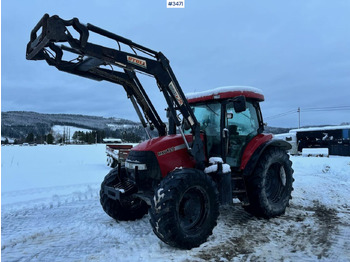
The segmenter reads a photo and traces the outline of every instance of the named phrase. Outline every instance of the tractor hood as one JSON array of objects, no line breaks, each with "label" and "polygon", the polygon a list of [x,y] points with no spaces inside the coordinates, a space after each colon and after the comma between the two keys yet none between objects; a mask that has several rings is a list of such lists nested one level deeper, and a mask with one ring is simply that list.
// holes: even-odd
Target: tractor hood
[{"label": "tractor hood", "polygon": [[[161,172],[163,177],[167,175],[171,171],[177,168],[185,167],[190,168],[195,167],[195,162],[188,152],[185,144],[183,139],[181,135],[168,135],[148,140],[132,148],[132,151],[150,151],[154,153],[158,161]],[[186,138],[189,144],[192,142],[192,135],[187,135]]]},{"label": "tractor hood", "polygon": [[[134,147],[133,148],[132,150],[141,151],[151,151],[160,156],[165,154],[168,153],[175,151],[175,147],[181,147],[186,148],[183,138],[179,135],[167,135],[169,136],[164,136],[156,138],[151,139],[141,143]],[[187,134],[186,138],[189,143],[192,142],[192,136]],[[164,152],[164,150],[166,151],[168,152]]]}]

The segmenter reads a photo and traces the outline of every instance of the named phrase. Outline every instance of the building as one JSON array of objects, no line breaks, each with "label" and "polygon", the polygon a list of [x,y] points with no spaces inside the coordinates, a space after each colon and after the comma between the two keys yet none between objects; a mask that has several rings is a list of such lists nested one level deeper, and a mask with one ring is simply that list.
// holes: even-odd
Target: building
[{"label": "building", "polygon": [[[292,147],[294,143],[294,149],[291,153],[301,152],[303,148],[328,148],[330,155],[350,156],[350,125],[346,125],[342,126],[335,126],[315,127],[295,129],[290,130],[289,133],[285,134],[276,135],[276,138],[280,138],[285,140],[293,142]],[[297,150],[295,150],[296,148],[297,145]]]}]

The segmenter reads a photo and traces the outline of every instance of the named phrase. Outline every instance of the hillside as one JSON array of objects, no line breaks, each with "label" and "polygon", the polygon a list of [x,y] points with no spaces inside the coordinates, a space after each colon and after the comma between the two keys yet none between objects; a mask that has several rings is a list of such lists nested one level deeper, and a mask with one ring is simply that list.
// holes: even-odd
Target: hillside
[{"label": "hillside", "polygon": [[[36,137],[44,136],[52,132],[52,128],[55,126],[66,126],[75,127],[83,129],[96,130],[104,131],[106,137],[110,136],[115,137],[121,137],[121,135],[125,130],[129,133],[134,133],[142,139],[146,139],[144,131],[140,123],[134,122],[130,120],[124,119],[108,118],[96,116],[81,115],[73,114],[46,114],[34,112],[18,111],[1,112],[1,136],[13,139],[23,140],[31,133]],[[265,127],[265,132],[275,134],[288,132],[290,128],[269,127]]]},{"label": "hillside", "polygon": [[264,131],[264,133],[279,134],[284,133],[288,133],[291,128],[289,128],[275,127],[265,126]]},{"label": "hillside", "polygon": [[110,130],[112,131],[133,128],[133,130],[137,130],[141,127],[139,123],[124,119],[108,118],[93,116],[70,114],[45,114],[33,112],[17,111],[1,112],[1,132],[2,137],[7,137],[20,139],[32,132],[35,136],[41,136],[50,133],[51,129],[55,125],[66,125],[88,129],[95,130]]}]

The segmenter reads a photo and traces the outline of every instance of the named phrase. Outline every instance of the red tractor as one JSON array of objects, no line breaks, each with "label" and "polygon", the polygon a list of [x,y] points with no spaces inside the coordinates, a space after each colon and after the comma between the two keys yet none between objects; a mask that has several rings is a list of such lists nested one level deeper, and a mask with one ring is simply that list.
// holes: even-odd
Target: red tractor
[{"label": "red tractor", "polygon": [[[271,134],[263,134],[264,126],[259,104],[265,98],[259,89],[248,87],[226,87],[185,96],[170,66],[168,59],[161,53],[142,46],[122,37],[90,24],[81,24],[78,19],[66,20],[45,14],[33,30],[27,48],[26,57],[30,60],[44,60],[59,70],[100,81],[105,80],[123,86],[137,113],[149,137],[148,140],[132,148],[124,164],[120,164],[107,175],[101,185],[100,196],[101,205],[107,214],[118,221],[124,221],[140,219],[149,213],[154,233],[165,243],[179,248],[188,249],[198,246],[207,240],[216,224],[220,205],[229,205],[233,203],[233,197],[239,199],[246,211],[259,217],[268,218],[283,215],[291,197],[293,178],[292,164],[286,151],[290,148],[290,144],[282,140],[274,140]],[[168,125],[162,121],[136,74],[145,73],[154,77],[168,105],[167,109]],[[115,40],[117,49],[106,47],[89,42],[90,32]],[[152,139],[149,130],[155,128],[158,132],[158,137]],[[76,58],[67,60],[63,58],[65,53],[74,54]],[[69,30],[74,30],[79,37],[75,38]],[[59,42],[69,44],[58,46]]]}]

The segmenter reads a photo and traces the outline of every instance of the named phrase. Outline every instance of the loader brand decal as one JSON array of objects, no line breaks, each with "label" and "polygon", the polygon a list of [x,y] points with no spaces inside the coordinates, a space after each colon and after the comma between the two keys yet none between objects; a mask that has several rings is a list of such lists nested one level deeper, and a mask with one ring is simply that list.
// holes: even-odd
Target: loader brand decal
[{"label": "loader brand decal", "polygon": [[173,82],[171,81],[169,84],[169,88],[171,91],[173,95],[178,102],[180,106],[182,106],[184,102],[183,101],[180,95],[179,94],[179,93]]},{"label": "loader brand decal", "polygon": [[162,151],[160,151],[156,154],[159,156],[162,156],[169,153],[179,150],[186,148],[186,146],[187,145],[183,144],[178,146],[168,148]]},{"label": "loader brand decal", "polygon": [[144,68],[147,68],[147,65],[145,60],[139,59],[131,56],[127,56],[127,61],[132,64],[134,64],[140,66]]}]

